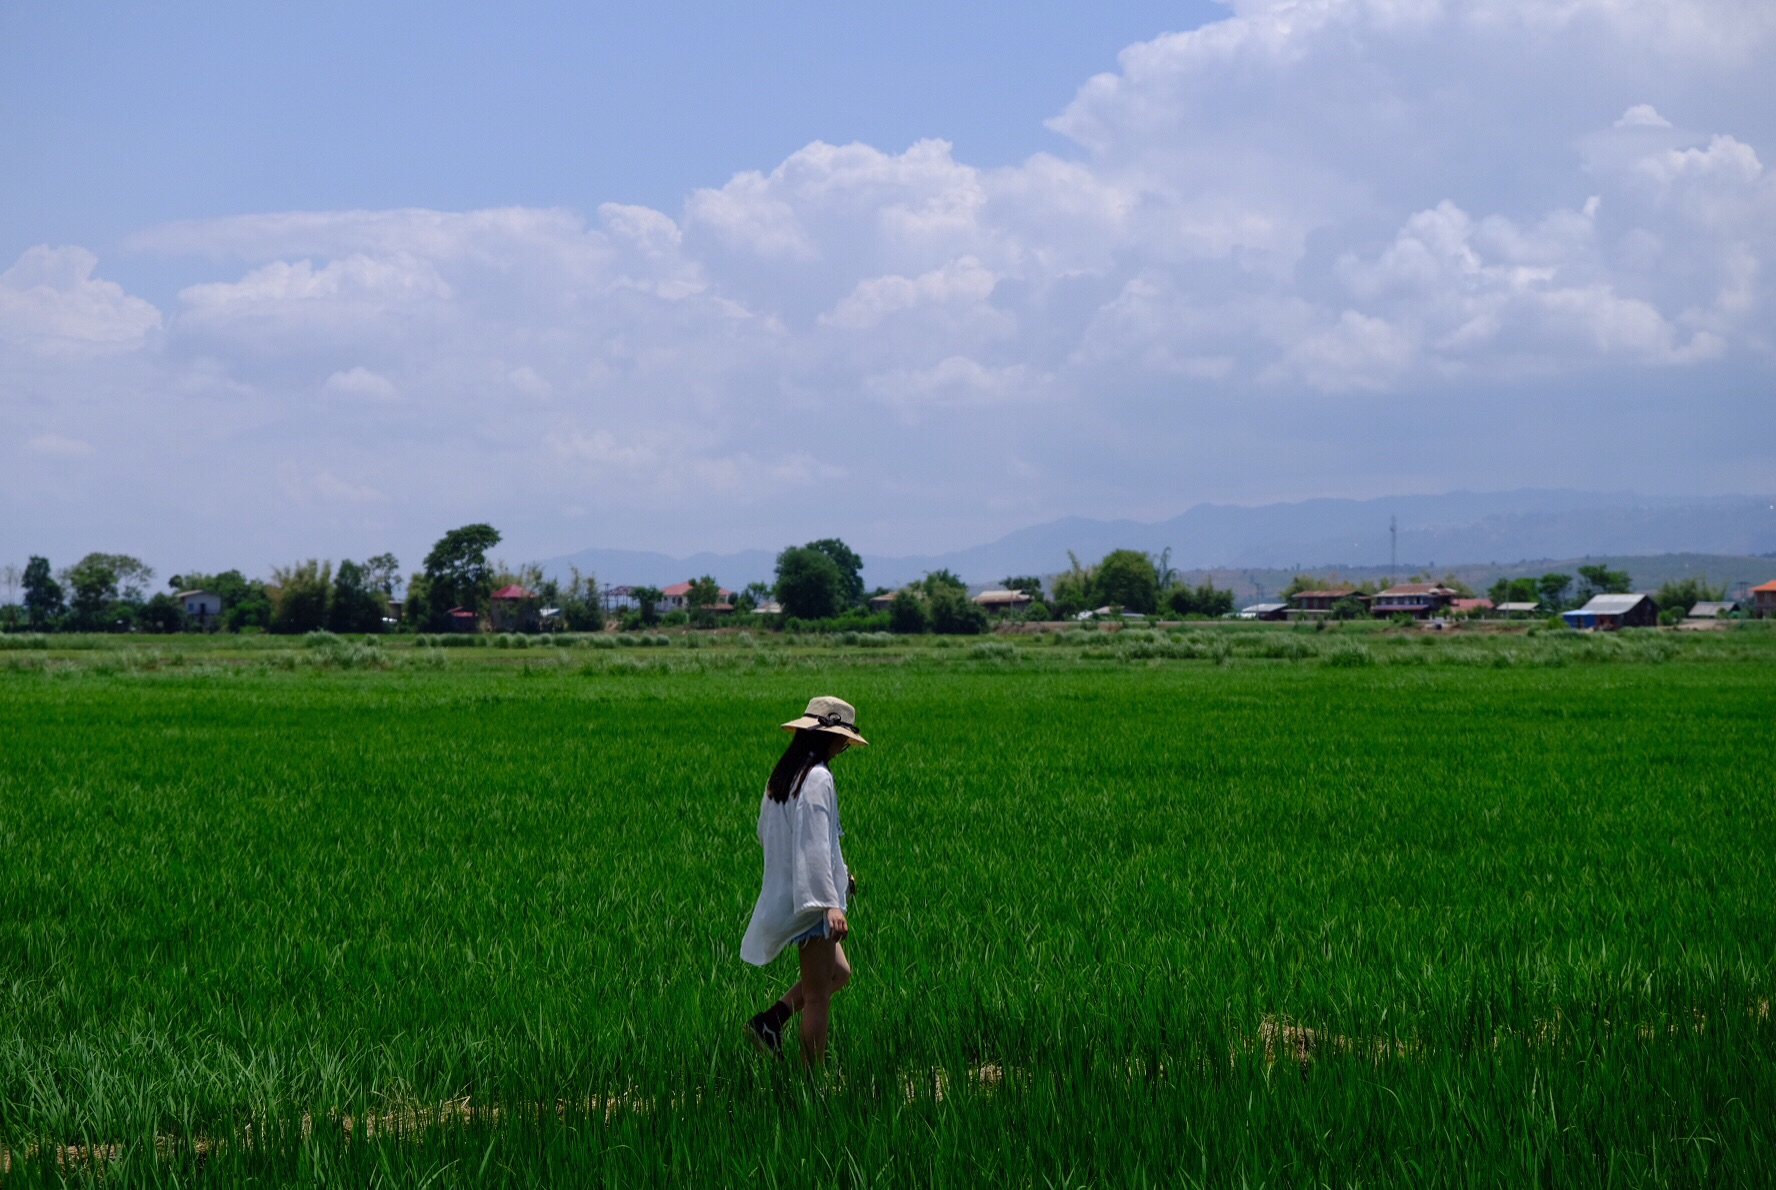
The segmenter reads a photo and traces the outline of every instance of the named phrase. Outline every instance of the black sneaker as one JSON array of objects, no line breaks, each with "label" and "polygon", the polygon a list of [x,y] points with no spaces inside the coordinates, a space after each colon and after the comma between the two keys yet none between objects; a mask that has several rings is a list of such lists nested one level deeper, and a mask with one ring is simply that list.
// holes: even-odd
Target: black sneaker
[{"label": "black sneaker", "polygon": [[745,1029],[748,1037],[759,1051],[767,1056],[780,1059],[783,1054],[781,1027],[773,1022],[767,1012],[756,1013],[747,1023]]}]

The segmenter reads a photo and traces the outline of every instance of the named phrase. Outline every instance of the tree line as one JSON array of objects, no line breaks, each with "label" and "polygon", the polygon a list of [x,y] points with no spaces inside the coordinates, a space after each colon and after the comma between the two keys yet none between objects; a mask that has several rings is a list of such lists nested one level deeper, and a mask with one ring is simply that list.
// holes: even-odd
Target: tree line
[{"label": "tree line", "polygon": [[[358,561],[307,560],[271,568],[268,579],[251,579],[237,569],[172,575],[163,591],[151,593],[155,570],[130,555],[94,553],[57,572],[46,558],[33,555],[22,572],[11,565],[0,571],[8,599],[0,608],[0,630],[167,633],[194,630],[288,633],[328,630],[345,633],[372,633],[392,629],[449,632],[462,612],[479,624],[496,589],[516,582],[558,613],[555,623],[570,631],[601,631],[609,619],[596,578],[574,569],[566,582],[547,576],[534,564],[511,569],[488,558],[502,535],[490,524],[476,523],[449,530],[431,547],[418,570],[402,580],[399,561],[389,552]],[[862,557],[836,536],[785,548],[776,557],[772,583],[752,582],[732,600],[731,622],[749,622],[771,607],[786,625],[975,635],[988,630],[993,616],[969,598],[967,583],[943,568],[897,590],[864,587]],[[1135,550],[1115,550],[1090,566],[1069,555],[1071,566],[1046,589],[1040,575],[1006,576],[1001,585],[1028,594],[1031,605],[1006,615],[1023,620],[1047,620],[1099,608],[1145,615],[1218,616],[1233,611],[1233,594],[1207,583],[1193,587],[1180,582],[1166,552],[1157,559]],[[652,586],[632,587],[621,620],[626,627],[678,623],[712,627],[723,595],[714,577],[704,575],[690,581],[686,610],[660,614],[663,592]],[[192,615],[176,595],[193,589],[211,592],[220,608]],[[870,599],[891,595],[886,611],[869,611]]]}]

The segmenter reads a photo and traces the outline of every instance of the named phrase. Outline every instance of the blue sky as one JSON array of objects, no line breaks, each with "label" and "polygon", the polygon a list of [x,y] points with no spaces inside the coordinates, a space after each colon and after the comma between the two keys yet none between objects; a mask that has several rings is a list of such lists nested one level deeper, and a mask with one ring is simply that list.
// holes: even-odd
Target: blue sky
[{"label": "blue sky", "polygon": [[1776,490],[1776,227],[1775,9],[1747,0],[1242,0],[1178,5],[772,5],[526,6],[492,13],[446,5],[0,7],[0,359],[0,562],[109,549],[142,555],[165,571],[395,552],[412,562],[443,529],[473,519],[501,526],[513,560],[594,546],[727,551],[837,534],[872,553],[941,552],[1067,514],[1159,520],[1196,503],[1544,486],[1708,493]]},{"label": "blue sky", "polygon": [[[811,141],[861,141],[891,149],[939,136],[976,165],[1009,165],[1038,150],[1070,150],[1043,122],[1132,41],[1222,15],[1219,5],[1128,2],[1101,12],[1080,4],[713,4],[545,5],[383,4],[102,6],[11,3],[0,9],[0,159],[16,164],[0,194],[0,255],[9,261],[35,243],[81,243],[102,250],[157,222],[273,210],[426,207],[452,211],[511,205],[593,207],[608,200],[673,210],[691,190],[782,159]],[[151,285],[154,262],[124,257],[109,272],[120,279],[135,270]]]}]

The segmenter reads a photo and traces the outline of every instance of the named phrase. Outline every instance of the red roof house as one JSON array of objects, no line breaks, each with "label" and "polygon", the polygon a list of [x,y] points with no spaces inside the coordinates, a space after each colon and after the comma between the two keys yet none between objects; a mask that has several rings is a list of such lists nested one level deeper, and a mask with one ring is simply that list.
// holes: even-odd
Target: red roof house
[{"label": "red roof house", "polygon": [[[693,583],[681,582],[662,588],[661,610],[688,610],[688,595]],[[709,610],[732,610],[732,603],[735,592],[726,588],[718,588],[719,596],[717,605]]]},{"label": "red roof house", "polygon": [[494,630],[503,632],[516,631],[537,631],[541,625],[537,605],[539,598],[535,593],[517,584],[511,584],[494,592],[491,597],[491,619]]},{"label": "red roof house", "polygon": [[1772,580],[1750,589],[1755,601],[1755,607],[1760,616],[1776,616],[1776,580]]}]

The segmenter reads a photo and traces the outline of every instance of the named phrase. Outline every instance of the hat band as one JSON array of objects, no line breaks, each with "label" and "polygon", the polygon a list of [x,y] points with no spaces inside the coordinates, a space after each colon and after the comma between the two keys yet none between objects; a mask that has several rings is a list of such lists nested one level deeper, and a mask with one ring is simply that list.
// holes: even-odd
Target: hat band
[{"label": "hat band", "polygon": [[822,728],[842,727],[855,732],[855,725],[844,720],[840,714],[834,713],[829,715],[815,715],[809,716],[815,719]]}]

